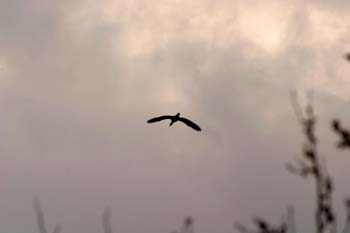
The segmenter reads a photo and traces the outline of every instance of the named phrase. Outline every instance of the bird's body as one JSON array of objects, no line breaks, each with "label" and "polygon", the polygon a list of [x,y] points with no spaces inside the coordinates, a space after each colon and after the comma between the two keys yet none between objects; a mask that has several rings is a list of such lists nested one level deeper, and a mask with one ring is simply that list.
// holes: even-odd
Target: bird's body
[{"label": "bird's body", "polygon": [[180,121],[184,123],[188,126],[195,130],[200,131],[201,131],[201,128],[197,125],[191,121],[185,118],[181,117],[180,118],[180,113],[176,113],[178,114],[172,116],[170,115],[166,115],[158,117],[153,118],[147,121],[147,123],[152,123],[160,121],[167,119],[171,120],[170,125],[168,126],[172,126],[175,122]]}]

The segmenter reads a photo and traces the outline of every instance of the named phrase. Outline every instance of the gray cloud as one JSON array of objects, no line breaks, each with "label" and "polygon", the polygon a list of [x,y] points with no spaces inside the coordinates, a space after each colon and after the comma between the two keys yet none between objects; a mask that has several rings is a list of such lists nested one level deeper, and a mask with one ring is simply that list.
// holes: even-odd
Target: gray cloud
[{"label": "gray cloud", "polygon": [[[310,230],[309,222],[313,215],[312,189],[309,182],[304,183],[288,174],[282,166],[299,151],[301,142],[300,131],[289,103],[290,88],[305,89],[314,87],[325,154],[336,154],[332,145],[334,137],[328,130],[328,120],[335,115],[345,119],[350,113],[343,109],[348,98],[346,76],[350,72],[341,56],[346,48],[347,24],[335,16],[347,15],[341,1],[335,1],[331,7],[320,1],[310,6],[291,4],[286,7],[272,0],[269,4],[259,6],[263,11],[258,21],[271,14],[265,24],[259,24],[249,13],[251,9],[239,0],[234,5],[222,0],[213,7],[209,1],[189,3],[168,4],[157,1],[149,5],[138,1],[128,4],[110,1],[95,3],[80,1],[59,1],[47,3],[39,0],[30,2],[18,1],[0,2],[0,59],[4,64],[0,89],[0,108],[2,123],[0,132],[2,205],[0,222],[8,232],[35,231],[34,213],[31,207],[32,196],[39,195],[50,222],[62,222],[64,232],[101,232],[100,219],[103,208],[108,205],[113,208],[113,223],[119,232],[167,232],[178,226],[183,216],[193,214],[196,218],[198,232],[231,231],[233,219],[247,221],[256,213],[277,220],[288,204],[295,204],[301,229]],[[166,124],[148,125],[144,122],[153,115],[179,112],[199,122],[204,130],[199,134],[177,124],[170,130]],[[339,203],[343,194],[350,192],[346,187],[344,156],[335,159],[329,158],[330,169],[339,182]],[[342,30],[331,36],[314,24],[329,11],[333,13],[324,31],[336,24]],[[288,15],[280,25],[276,23],[282,13]],[[321,5],[325,12],[317,10]]]}]

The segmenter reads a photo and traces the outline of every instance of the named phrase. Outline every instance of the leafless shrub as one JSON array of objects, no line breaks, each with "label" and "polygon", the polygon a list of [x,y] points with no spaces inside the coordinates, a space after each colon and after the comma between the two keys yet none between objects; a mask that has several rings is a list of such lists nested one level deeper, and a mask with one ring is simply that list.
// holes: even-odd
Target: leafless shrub
[{"label": "leafless shrub", "polygon": [[325,166],[322,166],[321,159],[317,149],[317,145],[318,141],[315,132],[316,119],[312,102],[312,97],[309,96],[305,114],[301,110],[300,104],[297,99],[297,95],[292,95],[291,98],[295,113],[301,125],[304,134],[306,138],[306,141],[303,146],[301,160],[298,161],[296,165],[291,163],[287,164],[287,169],[294,174],[299,175],[304,178],[313,177],[315,182],[316,190],[317,209],[315,215],[317,233],[321,233],[325,232],[326,228],[330,228],[334,232],[336,232],[336,217],[332,205],[332,194],[334,190],[334,185],[331,178],[326,171]]}]

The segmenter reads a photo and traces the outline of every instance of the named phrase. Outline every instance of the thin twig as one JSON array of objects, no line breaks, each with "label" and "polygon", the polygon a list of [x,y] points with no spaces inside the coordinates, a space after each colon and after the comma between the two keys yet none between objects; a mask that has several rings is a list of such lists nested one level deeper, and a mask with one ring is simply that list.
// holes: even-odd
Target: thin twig
[{"label": "thin twig", "polygon": [[45,217],[38,198],[35,198],[33,202],[33,206],[37,217],[37,221],[38,229],[39,233],[47,233],[45,222]]},{"label": "thin twig", "polygon": [[[40,201],[36,196],[33,201],[33,206],[37,217],[37,221],[38,229],[39,233],[48,233],[45,221],[45,216],[43,211],[41,207]],[[53,233],[60,233],[61,231],[61,226],[58,224],[56,224],[54,228]]]},{"label": "thin twig", "polygon": [[110,219],[112,214],[112,210],[109,208],[107,208],[104,212],[102,218],[103,227],[104,233],[112,233],[112,226],[110,222]]}]

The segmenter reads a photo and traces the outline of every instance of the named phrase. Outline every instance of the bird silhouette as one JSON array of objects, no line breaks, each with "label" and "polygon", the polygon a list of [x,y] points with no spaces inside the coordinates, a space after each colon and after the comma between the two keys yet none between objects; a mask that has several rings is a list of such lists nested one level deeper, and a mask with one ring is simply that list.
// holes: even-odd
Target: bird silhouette
[{"label": "bird silhouette", "polygon": [[165,115],[153,118],[147,121],[147,123],[152,123],[168,119],[171,120],[170,125],[168,126],[172,126],[175,122],[180,121],[184,123],[188,126],[195,130],[200,131],[201,131],[201,128],[193,122],[189,120],[186,118],[180,117],[180,113],[176,113],[178,114],[172,116],[170,115]]}]

